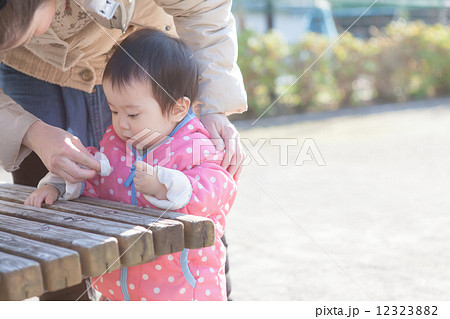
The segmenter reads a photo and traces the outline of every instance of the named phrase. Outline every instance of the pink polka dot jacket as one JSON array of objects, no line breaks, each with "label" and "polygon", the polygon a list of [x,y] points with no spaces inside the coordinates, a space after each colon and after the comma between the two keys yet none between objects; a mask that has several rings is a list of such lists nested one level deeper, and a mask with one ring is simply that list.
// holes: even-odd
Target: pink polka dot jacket
[{"label": "pink polka dot jacket", "polygon": [[[108,128],[100,144],[100,150],[109,160],[112,170],[109,176],[97,176],[85,182],[83,196],[107,199],[140,206],[172,210],[181,213],[209,217],[215,224],[215,242],[213,246],[200,249],[185,249],[181,252],[161,256],[153,261],[143,265],[120,269],[92,279],[94,287],[107,298],[114,300],[226,300],[225,266],[225,249],[221,239],[225,226],[225,219],[234,201],[237,189],[236,183],[227,171],[220,166],[224,153],[217,152],[209,138],[209,134],[197,118],[188,116],[175,129],[169,137],[156,147],[144,154],[140,154],[131,146],[119,138],[112,126]],[[153,166],[158,166],[158,178],[167,188],[167,200],[159,200],[154,197],[140,193],[135,190],[133,180],[135,167],[134,162],[140,159]],[[95,148],[89,147],[91,153],[99,152]]]}]

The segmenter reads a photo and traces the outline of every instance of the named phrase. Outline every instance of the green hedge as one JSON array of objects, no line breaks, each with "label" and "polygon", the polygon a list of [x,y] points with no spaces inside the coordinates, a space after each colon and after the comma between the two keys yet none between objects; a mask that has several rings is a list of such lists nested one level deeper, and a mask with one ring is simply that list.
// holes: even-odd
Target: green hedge
[{"label": "green hedge", "polygon": [[320,110],[327,110],[378,103],[395,102],[446,95],[450,94],[450,27],[441,25],[430,26],[420,22],[407,23],[398,21],[392,23],[381,32],[373,28],[371,38],[364,40],[356,38],[349,33],[345,34],[327,51],[332,42],[323,36],[312,33],[297,43],[287,44],[281,35],[275,32],[260,34],[249,31],[239,33],[239,64],[242,70],[248,96],[249,109],[247,117],[257,117],[276,101],[267,113],[271,115]]}]

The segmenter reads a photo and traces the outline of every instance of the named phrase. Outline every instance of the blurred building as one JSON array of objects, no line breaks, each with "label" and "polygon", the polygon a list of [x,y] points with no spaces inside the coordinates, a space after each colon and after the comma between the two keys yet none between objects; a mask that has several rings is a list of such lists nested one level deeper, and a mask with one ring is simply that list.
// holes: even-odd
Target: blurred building
[{"label": "blurred building", "polygon": [[238,29],[248,29],[263,33],[273,29],[281,33],[288,42],[295,42],[307,32],[316,32],[334,38],[353,24],[350,30],[354,35],[364,38],[369,36],[371,26],[382,28],[392,21],[401,18],[408,20],[421,20],[429,24],[441,23],[446,25],[450,23],[450,0],[327,0],[234,0],[233,11],[237,19]]},{"label": "blurred building", "polygon": [[292,1],[274,0],[235,0],[233,4],[233,11],[237,20],[238,30],[248,29],[263,33],[271,29],[275,30],[281,33],[288,42],[295,42],[308,32],[316,32],[327,36],[333,38],[337,36],[337,29],[333,19],[330,6],[327,1],[319,0]]},{"label": "blurred building", "polygon": [[335,23],[339,32],[342,32],[350,27],[354,23],[349,32],[359,37],[365,38],[370,36],[370,27],[373,26],[380,29],[394,20],[401,19],[408,21],[421,20],[428,24],[433,24],[440,23],[446,25],[450,23],[450,0],[382,0],[378,1],[371,7],[375,0],[328,0],[332,8],[332,12]]}]

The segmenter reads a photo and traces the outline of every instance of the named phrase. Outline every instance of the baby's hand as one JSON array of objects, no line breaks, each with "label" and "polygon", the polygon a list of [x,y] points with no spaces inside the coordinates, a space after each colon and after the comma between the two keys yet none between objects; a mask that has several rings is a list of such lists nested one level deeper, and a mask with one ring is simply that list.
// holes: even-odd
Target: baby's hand
[{"label": "baby's hand", "polygon": [[51,185],[47,184],[33,192],[25,201],[25,205],[40,207],[43,202],[47,205],[52,205],[57,199],[59,195],[59,190],[55,187]]},{"label": "baby's hand", "polygon": [[135,165],[136,167],[135,176],[133,180],[135,185],[136,190],[144,194],[150,195],[154,196],[159,199],[166,199],[167,190],[165,186],[158,181],[157,175],[157,171],[154,167],[149,165],[142,161],[138,161]]}]

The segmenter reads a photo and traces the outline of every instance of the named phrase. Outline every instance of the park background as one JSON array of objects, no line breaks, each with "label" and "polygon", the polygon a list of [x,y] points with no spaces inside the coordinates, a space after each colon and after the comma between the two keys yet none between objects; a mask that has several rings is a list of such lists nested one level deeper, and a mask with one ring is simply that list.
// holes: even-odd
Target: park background
[{"label": "park background", "polygon": [[[227,232],[233,300],[448,300],[450,283],[450,201],[448,197],[450,145],[450,26],[450,2],[446,0],[372,1],[334,0],[330,1],[235,0],[232,6],[238,25],[239,61],[248,94],[249,111],[231,118],[240,131],[248,155],[235,204],[228,218]],[[314,141],[317,150],[310,149],[304,162],[299,160],[305,140]],[[0,182],[12,182],[10,174],[0,170]]]}]

